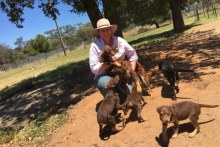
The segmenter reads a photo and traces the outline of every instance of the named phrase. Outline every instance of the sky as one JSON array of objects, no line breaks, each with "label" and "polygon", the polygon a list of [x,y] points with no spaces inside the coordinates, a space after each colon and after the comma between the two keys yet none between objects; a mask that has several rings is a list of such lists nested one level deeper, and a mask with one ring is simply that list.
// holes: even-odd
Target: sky
[{"label": "sky", "polygon": [[[6,14],[1,11],[0,12],[0,43],[3,44],[9,45],[9,47],[13,48],[17,47],[13,44],[16,42],[16,39],[22,36],[24,41],[30,40],[35,38],[37,34],[45,35],[44,32],[51,30],[56,29],[56,27],[55,22],[51,19],[53,18],[47,18],[43,13],[41,9],[36,6],[35,7],[34,9],[25,9],[24,12],[23,18],[25,19],[22,24],[24,28],[17,28],[15,24],[11,23],[8,19],[9,19]],[[57,22],[59,26],[71,25],[75,25],[79,23],[83,23],[84,24],[88,22],[90,22],[89,18],[86,14],[82,15],[78,15],[70,12],[68,11],[71,10],[71,7],[67,5],[61,4],[58,7],[60,14],[57,19]]]}]

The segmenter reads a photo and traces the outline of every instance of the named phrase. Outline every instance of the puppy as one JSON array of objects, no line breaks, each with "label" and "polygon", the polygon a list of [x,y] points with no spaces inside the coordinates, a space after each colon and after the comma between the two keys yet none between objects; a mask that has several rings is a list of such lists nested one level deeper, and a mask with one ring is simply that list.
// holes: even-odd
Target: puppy
[{"label": "puppy", "polygon": [[129,109],[132,108],[136,109],[137,113],[137,115],[140,121],[145,121],[146,119],[142,117],[141,112],[142,109],[144,105],[148,104],[147,103],[143,97],[142,97],[141,93],[137,92],[137,88],[135,83],[134,82],[133,80],[132,85],[132,90],[130,94],[128,96],[125,102],[122,106],[124,107],[124,111],[125,119],[123,119],[124,121],[123,120],[123,124],[125,127],[125,122],[127,117],[126,116]]},{"label": "puppy", "polygon": [[130,62],[126,60],[120,61],[114,61],[112,57],[113,56],[114,56],[117,51],[118,48],[114,49],[113,49],[107,45],[106,45],[103,52],[100,55],[100,59],[101,57],[102,62],[112,65],[107,71],[109,74],[118,75],[125,77],[127,77],[127,75],[129,75],[134,79],[137,86],[137,90],[140,94],[142,92],[141,83],[140,85],[140,80],[136,72],[132,69],[131,64]]},{"label": "puppy", "polygon": [[111,46],[105,45],[104,49],[101,53],[100,55],[101,61],[107,64],[111,64],[109,63],[114,62],[114,59],[111,57],[115,55],[118,50],[118,48],[113,48],[109,47]]},{"label": "puppy", "polygon": [[157,112],[158,112],[160,116],[160,120],[162,121],[163,127],[163,139],[164,143],[166,143],[168,142],[167,133],[167,127],[168,123],[174,123],[174,133],[172,137],[173,138],[177,138],[178,135],[179,121],[189,118],[190,122],[194,125],[195,129],[192,133],[188,134],[190,138],[194,137],[198,132],[199,134],[200,128],[198,122],[199,116],[201,112],[201,107],[213,108],[219,106],[217,105],[213,105],[199,104],[189,101],[183,101],[185,102],[180,102],[172,105],[170,106],[166,106],[164,105],[157,108]]},{"label": "puppy", "polygon": [[146,72],[142,65],[138,62],[136,64],[136,69],[135,70],[139,77],[140,77],[141,81],[142,89],[146,89],[148,93],[150,96],[151,98],[152,96],[152,90],[151,92],[149,77]]},{"label": "puppy", "polygon": [[122,107],[119,103],[119,97],[117,93],[117,87],[119,83],[120,79],[120,77],[118,76],[114,76],[107,85],[106,88],[108,92],[107,93],[104,99],[100,105],[97,112],[97,121],[99,125],[99,133],[102,134],[103,132],[103,127],[108,124],[112,126],[112,130],[115,132],[121,131],[123,128],[124,127],[120,128],[116,127],[116,124],[114,116],[112,114],[114,110],[122,109]]},{"label": "puppy", "polygon": [[171,87],[172,91],[172,99],[175,100],[176,100],[176,93],[180,92],[179,91],[179,89],[177,85],[176,87],[176,83],[178,86],[179,79],[178,72],[195,72],[192,70],[187,69],[183,69],[177,68],[174,64],[172,60],[170,60],[166,59],[159,63],[159,70],[162,70],[162,72],[164,76],[168,81]]}]

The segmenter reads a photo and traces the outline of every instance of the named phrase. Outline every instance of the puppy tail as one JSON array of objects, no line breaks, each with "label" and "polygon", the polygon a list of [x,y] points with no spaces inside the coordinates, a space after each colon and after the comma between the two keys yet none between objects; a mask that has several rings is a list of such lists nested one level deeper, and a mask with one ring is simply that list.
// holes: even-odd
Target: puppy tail
[{"label": "puppy tail", "polygon": [[220,106],[218,105],[211,105],[203,104],[199,104],[200,107],[213,108]]},{"label": "puppy tail", "polygon": [[173,71],[180,72],[196,72],[193,70],[189,69],[185,69],[175,68],[177,69],[172,69]]}]

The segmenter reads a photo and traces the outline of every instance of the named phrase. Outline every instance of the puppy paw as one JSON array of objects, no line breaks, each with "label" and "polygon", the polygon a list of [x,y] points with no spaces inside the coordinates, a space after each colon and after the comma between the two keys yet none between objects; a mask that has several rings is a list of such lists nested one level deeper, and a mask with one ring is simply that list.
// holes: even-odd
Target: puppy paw
[{"label": "puppy paw", "polygon": [[146,118],[142,117],[141,116],[140,120],[144,121],[148,120]]},{"label": "puppy paw", "polygon": [[138,85],[137,88],[137,92],[140,93],[142,92],[142,89],[140,85]]},{"label": "puppy paw", "polygon": [[115,132],[119,132],[123,130],[125,128],[123,127],[118,127],[117,125],[111,129],[113,130],[111,131]]},{"label": "puppy paw", "polygon": [[178,134],[173,134],[172,137],[174,139],[176,139],[178,136]]},{"label": "puppy paw", "polygon": [[196,128],[192,133],[189,134],[189,138],[193,138],[198,132]]}]

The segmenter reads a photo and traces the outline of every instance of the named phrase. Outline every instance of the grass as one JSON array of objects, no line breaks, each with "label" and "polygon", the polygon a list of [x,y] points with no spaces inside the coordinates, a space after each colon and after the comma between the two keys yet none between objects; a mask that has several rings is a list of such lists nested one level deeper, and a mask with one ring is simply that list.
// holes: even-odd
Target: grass
[{"label": "grass", "polygon": [[[137,46],[141,44],[147,44],[147,43],[160,41],[165,39],[168,37],[175,36],[175,34],[173,31],[173,25],[170,23],[167,24],[159,28],[151,29],[145,32],[137,34],[137,32],[135,35],[131,35],[125,38],[132,46]],[[211,22],[209,21],[214,21],[219,18],[214,15],[213,16],[210,12],[210,17],[208,18],[203,16],[203,14],[200,15],[200,21],[195,20],[195,17],[185,18],[184,17],[184,21],[186,28],[187,29],[194,26],[194,25],[206,23]],[[218,9],[217,11],[218,15],[220,13],[220,9]]]},{"label": "grass", "polygon": [[34,121],[28,124],[20,131],[14,136],[15,140],[15,142],[31,141],[32,146],[36,146],[41,144],[45,141],[47,140],[54,130],[65,123],[66,123],[67,119],[66,114],[62,114],[58,115],[54,115],[50,117],[45,121],[44,122]]},{"label": "grass", "polygon": [[[34,63],[29,64],[17,69],[12,69],[6,72],[0,72],[0,100],[4,100],[15,94],[15,93],[35,87],[39,87],[53,82],[62,80],[66,82],[58,87],[62,90],[66,88],[70,88],[73,81],[69,80],[75,75],[80,75],[84,70],[88,71],[88,60],[89,48],[83,49],[84,48],[79,48],[75,50],[68,52],[66,57],[62,54],[57,55],[53,57]],[[58,127],[65,123],[67,119],[65,113],[52,115],[50,112],[45,112],[41,114],[42,119],[38,119],[31,122],[24,127],[24,128],[17,132],[10,129],[0,130],[0,143],[7,143],[14,139],[17,143],[25,141],[33,144],[30,146],[41,144],[48,139],[51,133]],[[125,38],[132,46],[136,46],[141,44],[145,44],[156,41],[159,41],[175,35],[172,31],[173,25],[171,23],[160,28],[148,30],[145,32],[127,37]],[[191,24],[200,23],[206,23],[209,21],[215,20],[217,19],[213,16],[208,19],[201,17],[201,21],[197,22],[194,18],[189,18],[184,20],[186,25],[190,26]],[[82,84],[88,84],[88,80],[82,79],[86,81],[86,82]],[[79,82],[76,79],[75,82]]]},{"label": "grass", "polygon": [[20,68],[12,69],[5,72],[0,72],[0,90],[4,89],[3,88],[12,86],[17,83],[18,83],[23,80],[31,78],[36,77],[39,75],[48,71],[51,71],[63,65],[88,59],[88,54],[89,50],[88,48],[86,49],[79,48],[75,50],[67,53],[67,56],[62,55],[64,54],[59,54],[50,58],[42,60],[41,60],[38,62],[32,63],[24,66]]}]

